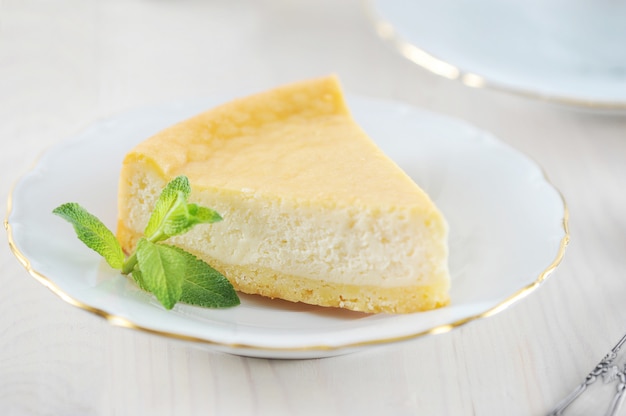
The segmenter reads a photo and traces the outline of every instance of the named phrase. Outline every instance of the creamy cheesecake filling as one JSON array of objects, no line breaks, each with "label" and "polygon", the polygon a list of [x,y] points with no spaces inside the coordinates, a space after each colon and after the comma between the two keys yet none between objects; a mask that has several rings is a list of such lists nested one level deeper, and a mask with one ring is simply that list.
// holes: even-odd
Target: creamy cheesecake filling
[{"label": "creamy cheesecake filling", "polygon": [[[189,200],[217,210],[224,218],[223,222],[197,227],[184,235],[172,238],[171,242],[193,252],[201,248],[201,255],[218,260],[223,264],[262,268],[318,281],[337,281],[345,284],[387,287],[431,285],[447,272],[439,260],[448,256],[445,242],[446,228],[436,211],[421,212],[417,209],[379,208],[371,209],[354,206],[336,206],[318,205],[313,201],[301,202],[259,194],[251,190],[203,189],[195,187]],[[160,191],[167,181],[153,168],[150,161],[134,165],[133,173],[126,178],[128,184],[127,195],[120,199],[125,200],[128,214],[120,219],[131,245],[141,235]]]}]

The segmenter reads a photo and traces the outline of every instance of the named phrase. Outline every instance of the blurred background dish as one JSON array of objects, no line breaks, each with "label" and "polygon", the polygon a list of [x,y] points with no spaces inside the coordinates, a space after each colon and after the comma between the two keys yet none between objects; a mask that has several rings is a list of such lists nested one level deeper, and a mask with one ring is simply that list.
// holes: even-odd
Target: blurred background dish
[{"label": "blurred background dish", "polygon": [[434,2],[423,0],[370,0],[369,9],[379,35],[391,41],[406,58],[435,73],[451,79],[457,79],[472,87],[489,87],[566,104],[611,109],[626,109],[626,1],[573,1],[555,0],[545,1],[449,0]]}]

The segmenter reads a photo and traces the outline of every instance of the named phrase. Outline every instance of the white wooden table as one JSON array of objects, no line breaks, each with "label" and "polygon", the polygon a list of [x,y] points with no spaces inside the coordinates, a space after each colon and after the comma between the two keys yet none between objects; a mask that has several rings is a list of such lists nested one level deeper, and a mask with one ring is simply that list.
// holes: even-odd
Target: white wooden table
[{"label": "white wooden table", "polygon": [[0,250],[0,409],[1,415],[297,415],[413,415],[541,415],[573,388],[626,330],[626,115],[587,112],[489,90],[471,88],[431,74],[404,59],[376,35],[358,1],[188,1],[0,0],[0,200],[7,201],[13,183],[27,171],[43,150],[71,136],[93,122],[136,107],[240,89],[259,89],[333,72],[339,74],[347,91],[396,100],[463,119],[491,133],[534,158],[564,195],[570,211],[571,242],[562,265],[539,290],[494,317],[477,321],[451,332],[335,358],[285,361],[245,358],[194,348],[184,343],[108,325],[105,321],[65,303],[28,275],[5,244]]}]

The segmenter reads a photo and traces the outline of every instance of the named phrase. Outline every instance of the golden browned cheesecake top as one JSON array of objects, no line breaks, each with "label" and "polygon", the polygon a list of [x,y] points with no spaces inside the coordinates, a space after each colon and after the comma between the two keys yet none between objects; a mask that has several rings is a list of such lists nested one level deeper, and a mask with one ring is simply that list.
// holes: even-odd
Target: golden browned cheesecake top
[{"label": "golden browned cheesecake top", "polygon": [[378,148],[352,118],[348,111],[337,77],[328,77],[296,83],[227,103],[170,127],[138,145],[127,157],[127,163],[141,159],[149,161],[168,178],[183,174],[199,189],[230,189],[238,192],[242,190],[331,205],[365,205],[387,209],[399,206],[430,210],[431,202],[422,190]]}]

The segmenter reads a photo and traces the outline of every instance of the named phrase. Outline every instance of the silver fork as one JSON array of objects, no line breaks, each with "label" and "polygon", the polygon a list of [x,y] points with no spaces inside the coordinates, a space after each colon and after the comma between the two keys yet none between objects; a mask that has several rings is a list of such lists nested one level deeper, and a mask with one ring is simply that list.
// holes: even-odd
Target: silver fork
[{"label": "silver fork", "polygon": [[566,408],[572,404],[589,386],[597,381],[599,377],[602,377],[604,383],[609,383],[618,380],[616,391],[604,416],[615,416],[620,408],[626,396],[626,365],[620,369],[617,365],[612,365],[622,347],[626,342],[626,334],[619,341],[596,366],[586,377],[584,381],[580,384],[568,395],[563,400],[558,403],[548,416],[555,416],[562,415]]}]

